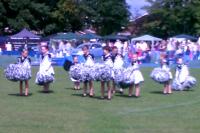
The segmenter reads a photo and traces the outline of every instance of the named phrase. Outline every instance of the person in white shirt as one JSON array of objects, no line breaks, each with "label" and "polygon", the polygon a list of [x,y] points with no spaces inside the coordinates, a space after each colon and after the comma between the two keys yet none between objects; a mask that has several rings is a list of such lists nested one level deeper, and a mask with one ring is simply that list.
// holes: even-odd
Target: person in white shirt
[{"label": "person in white shirt", "polygon": [[148,47],[148,44],[144,41],[143,41],[139,44],[142,44],[140,46],[143,52],[147,51]]},{"label": "person in white shirt", "polygon": [[6,45],[5,43],[6,51],[12,51],[12,45],[9,41]]}]

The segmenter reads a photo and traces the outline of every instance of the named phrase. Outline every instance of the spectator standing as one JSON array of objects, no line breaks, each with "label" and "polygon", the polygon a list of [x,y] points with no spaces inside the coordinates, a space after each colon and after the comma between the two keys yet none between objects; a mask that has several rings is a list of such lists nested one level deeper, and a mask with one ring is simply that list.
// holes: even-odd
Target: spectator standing
[{"label": "spectator standing", "polygon": [[12,44],[9,42],[5,44],[6,50],[7,51],[12,51]]}]

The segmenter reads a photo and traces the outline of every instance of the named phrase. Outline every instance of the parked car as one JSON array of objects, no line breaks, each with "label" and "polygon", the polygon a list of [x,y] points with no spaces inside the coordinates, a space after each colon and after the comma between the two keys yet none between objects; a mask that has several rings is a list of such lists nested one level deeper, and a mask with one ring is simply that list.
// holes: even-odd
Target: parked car
[{"label": "parked car", "polygon": [[85,43],[78,46],[78,47],[73,49],[71,53],[73,54],[71,55],[83,55],[82,49],[84,46],[88,46],[89,48],[90,53],[94,55],[94,57],[101,57],[103,54],[102,44],[100,43]]}]

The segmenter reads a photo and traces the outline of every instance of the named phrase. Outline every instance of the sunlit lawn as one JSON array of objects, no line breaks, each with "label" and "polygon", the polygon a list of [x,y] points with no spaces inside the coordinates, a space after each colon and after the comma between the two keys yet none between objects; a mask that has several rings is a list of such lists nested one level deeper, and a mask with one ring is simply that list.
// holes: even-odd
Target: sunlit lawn
[{"label": "sunlit lawn", "polygon": [[[141,88],[142,93],[140,98],[131,98],[127,97],[127,90],[125,90],[125,94],[123,95],[116,94],[111,101],[103,100],[99,100],[100,94],[100,87],[99,83],[95,83],[95,98],[83,97],[81,95],[82,91],[78,91],[72,90],[72,84],[68,77],[67,73],[61,68],[56,67],[56,80],[54,84],[52,84],[51,89],[54,93],[47,94],[41,93],[41,87],[34,84],[36,70],[38,69],[33,67],[33,77],[30,81],[30,91],[31,95],[28,97],[21,97],[17,95],[19,91],[18,87],[18,83],[11,82],[6,80],[3,75],[3,69],[0,69],[1,76],[0,81],[1,88],[0,91],[0,132],[5,133],[67,133],[65,132],[74,133],[199,133],[200,129],[200,86],[194,87],[194,91],[176,92],[172,95],[161,95],[162,86],[154,82],[149,78],[149,74],[152,69],[150,68],[143,68],[142,71],[145,77],[145,81]],[[194,69],[190,72],[198,79],[200,79],[200,69]]]}]

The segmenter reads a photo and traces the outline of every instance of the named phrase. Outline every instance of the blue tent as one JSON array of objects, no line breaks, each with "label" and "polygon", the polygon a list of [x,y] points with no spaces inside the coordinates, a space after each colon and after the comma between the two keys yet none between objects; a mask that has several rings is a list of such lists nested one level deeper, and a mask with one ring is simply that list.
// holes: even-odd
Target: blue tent
[{"label": "blue tent", "polygon": [[13,45],[14,50],[17,50],[21,47],[26,44],[31,45],[31,47],[35,45],[38,45],[40,43],[41,39],[41,37],[37,35],[36,35],[29,31],[25,28],[23,30],[16,34],[9,37],[8,41],[11,42],[12,46]]},{"label": "blue tent", "polygon": [[57,37],[57,34],[53,34],[42,38],[41,40],[47,42],[49,42],[51,38],[55,37],[56,35]]},{"label": "blue tent", "polygon": [[40,40],[41,37],[37,35],[36,35],[29,31],[25,28],[23,30],[18,33],[14,35],[10,36],[10,39],[27,39],[25,38],[32,39],[36,39]]},{"label": "blue tent", "polygon": [[190,35],[184,34],[179,34],[181,35],[177,35],[171,38],[174,38],[183,39],[196,41],[199,39]]},{"label": "blue tent", "polygon": [[104,36],[103,39],[106,40],[128,40],[128,37],[119,35],[106,35],[108,36]]},{"label": "blue tent", "polygon": [[53,37],[50,39],[57,40],[76,40],[80,38],[80,36],[76,34],[71,32],[66,32],[68,33],[56,33],[58,34]]},{"label": "blue tent", "polygon": [[138,37],[134,38],[133,37],[131,41],[133,42],[134,41],[152,41],[150,42],[159,41],[163,41],[161,40],[163,39],[159,38],[149,35],[145,35]]},{"label": "blue tent", "polygon": [[101,36],[91,33],[87,33],[80,36],[81,39],[90,39],[88,40],[93,39],[101,39]]}]

